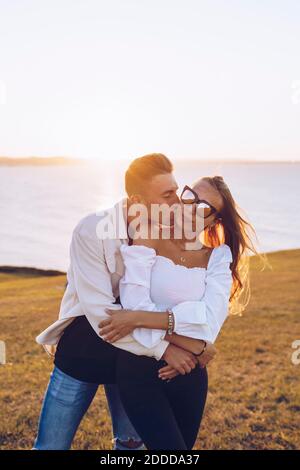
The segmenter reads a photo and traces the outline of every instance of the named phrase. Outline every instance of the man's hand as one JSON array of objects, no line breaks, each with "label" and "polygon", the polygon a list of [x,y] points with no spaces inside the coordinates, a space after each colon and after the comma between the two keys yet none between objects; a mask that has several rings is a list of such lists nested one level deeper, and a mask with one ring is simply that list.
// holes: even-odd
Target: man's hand
[{"label": "man's hand", "polygon": [[126,336],[131,333],[136,328],[137,322],[137,312],[129,310],[115,310],[105,309],[106,313],[111,316],[98,324],[100,328],[99,333],[103,340],[112,343]]},{"label": "man's hand", "polygon": [[206,348],[204,352],[204,353],[197,357],[200,367],[204,368],[215,356],[217,352],[217,350],[214,345],[214,344],[207,342]]},{"label": "man's hand", "polygon": [[190,352],[171,344],[170,344],[165,351],[162,357],[168,364],[170,366],[178,373],[184,375],[191,372],[191,370],[195,368],[197,364],[197,359],[194,354]]}]

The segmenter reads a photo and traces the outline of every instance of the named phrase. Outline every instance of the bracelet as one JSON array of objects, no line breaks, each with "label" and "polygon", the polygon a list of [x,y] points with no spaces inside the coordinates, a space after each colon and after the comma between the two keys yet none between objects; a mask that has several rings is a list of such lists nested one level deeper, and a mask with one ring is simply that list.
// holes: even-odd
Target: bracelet
[{"label": "bracelet", "polygon": [[196,354],[194,355],[198,357],[199,357],[205,352],[207,345],[207,343],[208,342],[204,341],[204,347],[202,351],[200,352],[202,353]]},{"label": "bracelet", "polygon": [[168,315],[168,326],[167,333],[170,335],[172,335],[174,328],[174,315],[171,309],[167,309]]}]

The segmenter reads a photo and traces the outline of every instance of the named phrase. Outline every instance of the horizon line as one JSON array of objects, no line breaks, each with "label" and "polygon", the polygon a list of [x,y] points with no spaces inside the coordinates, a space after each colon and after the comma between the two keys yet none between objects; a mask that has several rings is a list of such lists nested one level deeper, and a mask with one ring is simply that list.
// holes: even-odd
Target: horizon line
[{"label": "horizon line", "polygon": [[[207,158],[203,159],[199,157],[200,158],[191,157],[181,158],[175,157],[171,159],[173,161],[182,162],[186,161],[202,163],[226,163],[249,164],[254,163],[258,164],[277,163],[300,163],[300,158],[298,159],[280,160],[282,159],[267,160],[259,159],[247,159],[225,158]],[[38,156],[23,156],[19,157],[13,156],[0,156],[0,162],[8,161],[16,161],[20,162],[28,160],[35,161],[50,161],[73,162],[83,163],[94,162],[100,163],[104,161],[97,157],[87,157],[57,156]],[[125,162],[132,159],[132,157],[126,157],[128,158],[121,157],[123,158],[111,158],[110,161],[123,161]]]}]

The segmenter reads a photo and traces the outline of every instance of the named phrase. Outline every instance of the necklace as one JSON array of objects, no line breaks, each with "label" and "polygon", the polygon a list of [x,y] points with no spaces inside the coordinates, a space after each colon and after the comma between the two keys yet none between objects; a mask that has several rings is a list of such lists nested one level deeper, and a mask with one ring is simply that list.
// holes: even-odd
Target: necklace
[{"label": "necklace", "polygon": [[[180,241],[179,243],[175,241],[172,240],[175,245],[177,245],[178,249],[179,248],[181,252],[186,251],[185,249],[185,245],[183,249],[181,245],[180,247]],[[184,256],[180,256],[180,262],[182,263],[186,262],[186,258]]]}]

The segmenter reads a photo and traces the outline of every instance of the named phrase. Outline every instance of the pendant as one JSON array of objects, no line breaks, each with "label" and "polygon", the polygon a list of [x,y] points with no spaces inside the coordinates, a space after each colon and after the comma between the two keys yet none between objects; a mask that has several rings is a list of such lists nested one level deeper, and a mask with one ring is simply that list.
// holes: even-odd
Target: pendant
[{"label": "pendant", "polygon": [[181,257],[180,260],[181,262],[185,262],[187,260],[183,257]]}]

